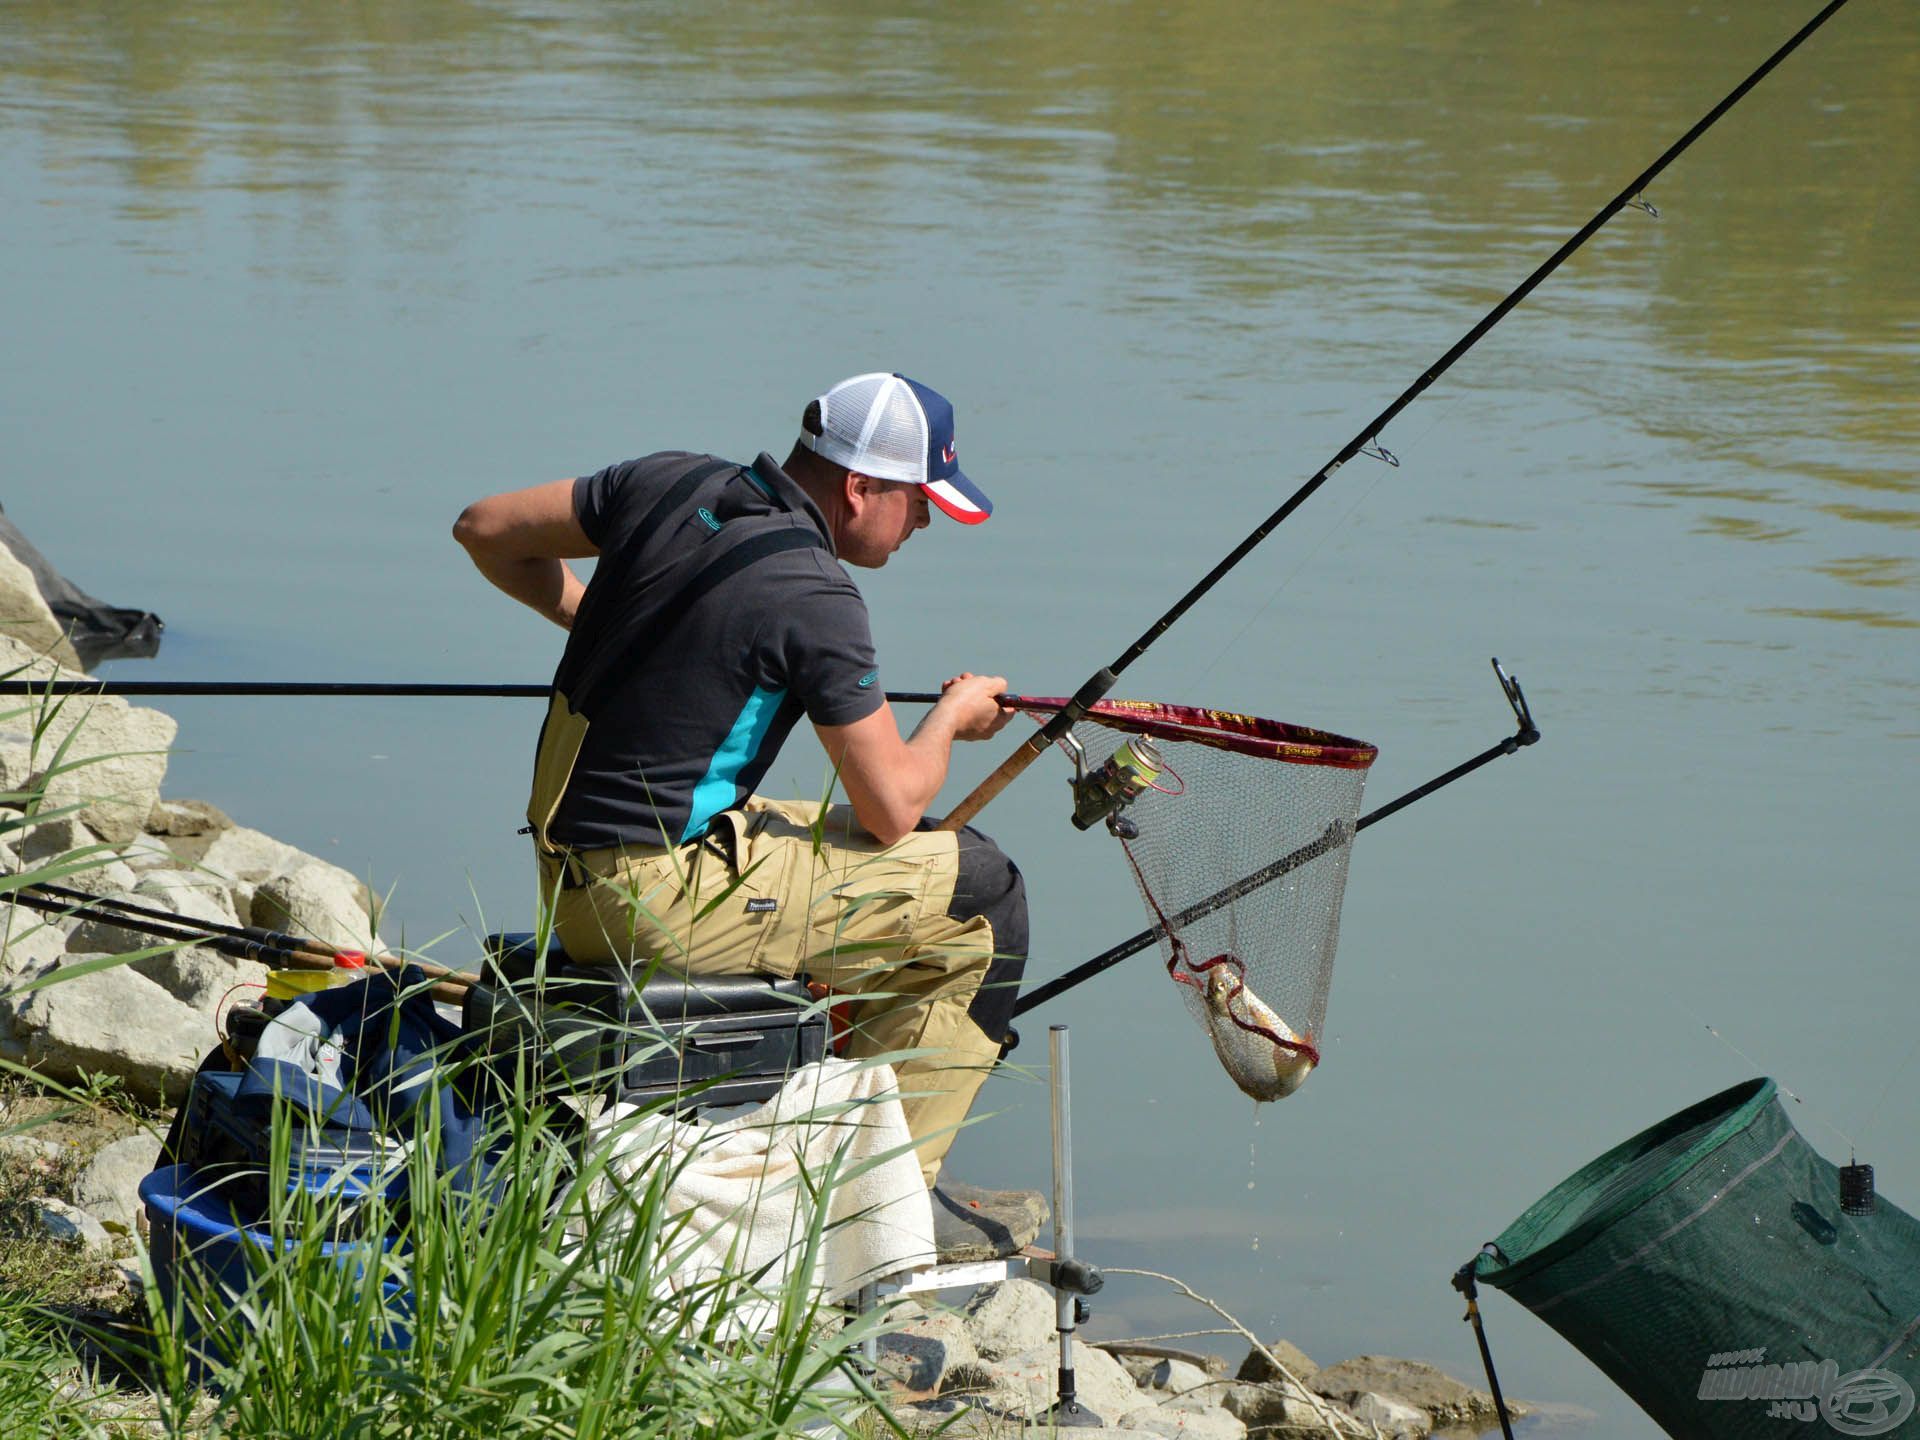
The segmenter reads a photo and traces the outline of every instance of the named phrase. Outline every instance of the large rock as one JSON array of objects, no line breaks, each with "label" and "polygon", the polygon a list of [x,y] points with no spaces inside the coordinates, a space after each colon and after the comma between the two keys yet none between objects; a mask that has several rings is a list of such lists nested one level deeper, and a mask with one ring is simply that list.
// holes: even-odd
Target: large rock
[{"label": "large rock", "polygon": [[294,847],[250,827],[234,825],[222,829],[206,830],[184,835],[167,832],[170,847],[183,858],[225,879],[256,883],[313,859]]},{"label": "large rock", "polygon": [[112,1247],[111,1237],[95,1217],[64,1201],[50,1197],[40,1197],[32,1202],[43,1231],[56,1240],[78,1243],[91,1250],[107,1251]]},{"label": "large rock", "polygon": [[66,935],[37,911],[0,903],[0,1059],[20,1064],[25,1058],[25,1038],[18,1032],[13,1008],[6,1003],[11,989],[26,977],[51,967],[66,949]]},{"label": "large rock", "polygon": [[131,967],[160,985],[181,1002],[219,1021],[224,1010],[237,1003],[259,999],[267,983],[270,967],[258,961],[234,958],[203,947],[187,947],[131,962]]},{"label": "large rock", "polygon": [[251,924],[318,940],[328,946],[378,951],[384,949],[374,932],[366,888],[353,875],[337,866],[307,857],[302,865],[264,880],[255,891],[251,912]]},{"label": "large rock", "polygon": [[[1057,1342],[991,1361],[980,1360],[953,1367],[941,1392],[1005,1416],[1042,1416],[1057,1401],[1059,1350]],[[1072,1346],[1077,1399],[1110,1426],[1142,1407],[1143,1395],[1116,1358],[1076,1338]]]},{"label": "large rock", "polygon": [[31,909],[0,902],[0,991],[15,976],[54,960],[67,949],[67,936],[52,917]]},{"label": "large rock", "polygon": [[63,872],[53,882],[99,894],[131,888],[136,878],[132,869],[122,862],[113,846],[76,815],[55,813],[49,819],[35,819],[19,836],[18,854],[26,865],[38,867],[59,864]]},{"label": "large rock", "polygon": [[1284,1381],[1262,1383],[1239,1382],[1230,1387],[1222,1398],[1222,1407],[1243,1422],[1250,1436],[1293,1433],[1325,1433],[1327,1411],[1336,1409],[1330,1401],[1293,1389]]},{"label": "large rock", "polygon": [[237,825],[190,835],[166,835],[163,841],[186,863],[227,883],[231,903],[243,921],[250,924],[256,891],[261,882],[318,861],[298,849],[257,830]]},{"label": "large rock", "polygon": [[966,1329],[979,1356],[989,1360],[1021,1353],[1056,1340],[1057,1305],[1053,1291],[1029,1279],[1017,1278],[982,1287],[965,1307]]},{"label": "large rock", "polygon": [[904,1391],[937,1394],[950,1372],[957,1366],[975,1361],[978,1357],[963,1316],[951,1310],[942,1309],[931,1312],[921,1311],[881,1337],[878,1344],[878,1367]]},{"label": "large rock", "polygon": [[1424,1440],[1434,1429],[1432,1417],[1424,1410],[1398,1399],[1371,1392],[1363,1392],[1349,1398],[1348,1407],[1357,1419],[1373,1427],[1374,1433],[1390,1440]]},{"label": "large rock", "polygon": [[16,833],[20,841],[19,852],[28,864],[38,864],[71,852],[103,846],[105,842],[78,817],[71,814],[56,814],[44,819],[36,819]]},{"label": "large rock", "polygon": [[[10,714],[16,702],[0,702],[0,714],[8,717],[0,720],[0,793],[21,795],[29,790],[34,772],[34,749],[29,732],[23,727],[23,717]],[[0,677],[5,677],[9,668],[0,658]],[[17,809],[20,801],[12,802]]]},{"label": "large rock", "polygon": [[[1173,1398],[1140,1407],[1119,1417],[1117,1423],[1125,1428],[1155,1434],[1171,1440],[1242,1440],[1248,1433],[1247,1425],[1224,1408],[1204,1401],[1202,1392]],[[1103,1419],[1116,1423],[1112,1418],[1103,1414]]]},{"label": "large rock", "polygon": [[207,802],[189,799],[181,800],[160,799],[148,816],[145,828],[149,836],[187,838],[206,836],[210,845],[213,836],[234,827],[234,822],[221,810]]},{"label": "large rock", "polygon": [[134,1234],[141,1205],[138,1194],[139,1183],[155,1167],[162,1146],[159,1137],[144,1132],[113,1141],[97,1152],[79,1175],[73,1190],[73,1201],[110,1231]]},{"label": "large rock", "polygon": [[160,711],[131,706],[115,696],[73,696],[48,717],[37,742],[31,739],[32,716],[15,715],[0,725],[0,748],[9,756],[8,769],[18,768],[23,743],[30,749],[29,773],[25,785],[11,784],[13,791],[43,785],[47,809],[77,807],[78,817],[104,840],[119,845],[139,835],[158,797],[177,725]]},{"label": "large rock", "polygon": [[135,886],[133,899],[149,908],[163,909],[214,925],[235,926],[241,922],[226,884],[216,877],[177,869],[153,869],[141,875]]},{"label": "large rock", "polygon": [[166,843],[164,838],[150,833],[143,833],[121,847],[118,852],[119,860],[139,876],[158,870],[177,870],[181,863],[180,859]]},{"label": "large rock", "polygon": [[73,868],[54,878],[52,882],[93,894],[124,894],[134,888],[138,878],[134,870],[116,857],[111,849],[92,855],[79,857]]},{"label": "large rock", "polygon": [[[1216,1386],[1216,1378],[1200,1367],[1186,1361],[1168,1357],[1159,1359],[1143,1379],[1136,1374],[1136,1378],[1143,1387],[1169,1395],[1179,1395]],[[1225,1387],[1219,1387],[1212,1392],[1217,1396]],[[1134,1373],[1129,1366],[1129,1373]]]},{"label": "large rock", "polygon": [[[128,915],[125,919],[105,918],[108,913],[104,907],[95,912],[102,918],[83,918],[76,923],[69,936],[68,949],[76,953],[125,954],[169,943],[167,939],[133,927],[148,923],[148,916]],[[223,888],[215,892],[217,900],[200,891],[169,891],[164,888],[157,894],[134,887],[101,893],[104,899],[125,901],[149,909],[167,909],[185,915],[189,924],[196,919],[210,919],[231,925],[231,913]],[[168,903],[177,895],[180,903]]]},{"label": "large rock", "polygon": [[[1430,1414],[1433,1425],[1446,1426],[1493,1422],[1498,1416],[1491,1394],[1467,1385],[1426,1362],[1363,1354],[1318,1371],[1309,1383],[1320,1394],[1342,1399],[1369,1392],[1397,1399]],[[1525,1407],[1509,1402],[1510,1413],[1523,1414]]]},{"label": "large rock", "polygon": [[[199,1061],[217,1042],[210,1017],[178,1001],[158,984],[124,965],[56,979],[24,995],[0,996],[0,1018],[10,1018],[28,1066],[53,1080],[76,1081],[82,1070],[119,1076],[132,1096],[151,1103],[176,1103],[183,1095]],[[81,962],[103,957],[68,955],[60,961],[60,968],[70,970]]]},{"label": "large rock", "polygon": [[[129,961],[130,968],[165,988],[176,999],[211,1016],[229,992],[240,986],[265,986],[267,967],[255,961],[232,959],[206,946],[179,946]],[[150,909],[166,910],[193,922],[232,926],[238,922],[226,885],[210,876],[177,870],[153,871],[140,878],[132,893],[115,896]],[[109,919],[82,920],[72,931],[67,948],[74,953],[126,954],[167,944],[161,939]]]},{"label": "large rock", "polygon": [[1258,1348],[1251,1349],[1236,1373],[1237,1379],[1259,1383],[1269,1382],[1283,1378],[1272,1362],[1276,1360],[1294,1379],[1305,1382],[1320,1369],[1303,1351],[1286,1339],[1280,1338],[1266,1343],[1265,1352]]},{"label": "large rock", "polygon": [[[82,672],[81,661],[67,638],[65,630],[43,597],[31,571],[5,544],[0,544],[0,632],[34,655],[47,657],[61,666],[76,672]],[[12,665],[0,665],[0,670],[11,669]]]}]

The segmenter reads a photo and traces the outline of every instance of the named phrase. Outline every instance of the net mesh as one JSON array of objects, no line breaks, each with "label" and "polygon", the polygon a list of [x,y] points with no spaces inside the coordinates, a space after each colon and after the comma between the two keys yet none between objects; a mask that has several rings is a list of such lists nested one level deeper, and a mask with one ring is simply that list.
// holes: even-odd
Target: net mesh
[{"label": "net mesh", "polygon": [[[1166,971],[1236,1085],[1257,1100],[1276,1100],[1294,1092],[1318,1063],[1350,850],[1367,770],[1378,752],[1370,745],[1327,733],[1225,712],[1130,701],[1101,701],[1073,730],[1088,776],[1113,767],[1149,779],[1122,812],[1124,853],[1156,927]],[[1150,745],[1143,758],[1135,742],[1141,737]]]}]

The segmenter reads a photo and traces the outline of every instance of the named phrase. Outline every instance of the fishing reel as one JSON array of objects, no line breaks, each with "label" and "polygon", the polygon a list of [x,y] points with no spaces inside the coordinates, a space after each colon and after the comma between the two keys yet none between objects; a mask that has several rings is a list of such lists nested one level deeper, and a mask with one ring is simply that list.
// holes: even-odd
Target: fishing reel
[{"label": "fishing reel", "polygon": [[1085,748],[1070,731],[1061,740],[1074,761],[1075,773],[1070,782],[1073,794],[1072,824],[1083,831],[1102,821],[1114,836],[1128,841],[1139,837],[1138,825],[1122,812],[1149,789],[1154,789],[1166,765],[1155,746],[1145,736],[1128,736],[1098,768],[1089,770]]}]

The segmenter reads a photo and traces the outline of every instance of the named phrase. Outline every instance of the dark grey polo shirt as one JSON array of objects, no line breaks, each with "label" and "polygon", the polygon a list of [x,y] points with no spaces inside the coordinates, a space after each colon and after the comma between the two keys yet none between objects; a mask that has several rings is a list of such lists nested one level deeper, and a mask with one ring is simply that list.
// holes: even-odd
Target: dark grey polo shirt
[{"label": "dark grey polo shirt", "polygon": [[[700,482],[665,534],[640,534],[641,522],[678,480],[713,457],[665,451],[577,478],[573,493],[575,516],[602,555],[572,631],[561,673],[602,646],[632,647],[637,628],[647,631],[640,663],[609,681],[608,696],[594,707],[585,741],[550,831],[556,843],[582,849],[613,845],[677,845],[702,837],[713,818],[754,792],[792,728],[804,716],[824,725],[846,725],[873,713],[883,704],[865,603],[835,554],[823,514],[768,454],[762,453],[751,467],[728,465]],[[813,543],[764,556],[710,584],[685,585],[674,599],[649,598],[641,587],[658,584],[664,568],[704,546],[723,548],[743,535],[785,528],[800,530]],[[633,546],[640,563],[612,563]]]}]

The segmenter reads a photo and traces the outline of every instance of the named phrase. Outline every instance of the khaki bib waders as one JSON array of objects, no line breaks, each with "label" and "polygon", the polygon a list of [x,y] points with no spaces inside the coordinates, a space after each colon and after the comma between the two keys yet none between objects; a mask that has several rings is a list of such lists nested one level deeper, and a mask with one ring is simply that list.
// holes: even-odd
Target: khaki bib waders
[{"label": "khaki bib waders", "polygon": [[908,1122],[928,1185],[1001,1047],[967,1015],[995,953],[992,925],[985,916],[950,916],[958,870],[958,837],[952,832],[919,830],[884,848],[858,828],[850,807],[748,798],[741,808],[716,814],[703,838],[675,847],[641,845],[572,850],[549,835],[593,718],[680,613],[688,586],[717,584],[766,555],[818,541],[792,529],[759,532],[693,566],[679,556],[628,584],[648,539],[670,527],[700,482],[727,466],[712,462],[694,468],[659,501],[635,532],[634,554],[602,562],[583,604],[620,605],[608,635],[632,633],[633,643],[570,647],[557,675],[538,743],[528,813],[543,894],[553,905],[554,932],[574,960],[660,965],[690,974],[800,975],[854,998],[848,1056],[861,1059],[913,1050],[926,1053],[895,1061]]}]

